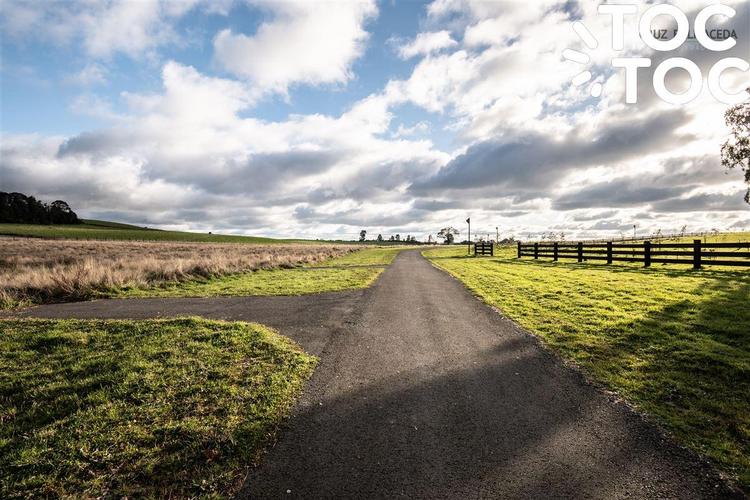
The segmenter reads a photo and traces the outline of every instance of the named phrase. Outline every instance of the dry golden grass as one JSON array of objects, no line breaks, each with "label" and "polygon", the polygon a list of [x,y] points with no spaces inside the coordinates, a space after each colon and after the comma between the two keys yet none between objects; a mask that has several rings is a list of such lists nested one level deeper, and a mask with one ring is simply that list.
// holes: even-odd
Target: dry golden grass
[{"label": "dry golden grass", "polygon": [[148,286],[168,281],[178,281],[272,268],[289,267],[317,262],[346,254],[358,248],[353,246],[296,244],[282,245],[251,245],[245,244],[67,240],[53,240],[0,237],[0,308],[8,308],[28,303],[86,299],[111,289],[126,286]]}]

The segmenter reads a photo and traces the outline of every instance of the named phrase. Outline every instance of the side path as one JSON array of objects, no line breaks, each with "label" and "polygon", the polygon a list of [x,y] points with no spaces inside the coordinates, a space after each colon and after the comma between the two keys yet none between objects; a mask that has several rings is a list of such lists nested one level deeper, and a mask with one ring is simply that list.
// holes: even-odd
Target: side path
[{"label": "side path", "polygon": [[393,497],[434,498],[730,498],[736,495],[706,466],[662,436],[623,405],[612,401],[536,344],[531,337],[473,297],[461,284],[433,267],[416,251],[401,253],[353,310],[353,323],[331,338],[327,351],[279,442],[249,477],[240,496],[250,498]]},{"label": "side path", "polygon": [[94,319],[138,319],[186,316],[200,316],[212,319],[239,321],[253,321],[273,327],[296,341],[309,353],[321,356],[330,338],[344,326],[355,305],[361,301],[364,290],[350,291],[298,296],[177,298],[108,299],[83,302],[41,305],[24,310],[11,316],[66,319],[71,318]]}]

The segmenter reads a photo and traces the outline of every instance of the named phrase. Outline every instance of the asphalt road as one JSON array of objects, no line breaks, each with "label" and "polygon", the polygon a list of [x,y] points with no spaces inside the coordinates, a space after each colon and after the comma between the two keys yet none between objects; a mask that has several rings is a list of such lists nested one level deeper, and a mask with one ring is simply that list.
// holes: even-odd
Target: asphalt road
[{"label": "asphalt road", "polygon": [[473,297],[462,284],[435,268],[415,251],[402,252],[371,288],[361,291],[302,297],[198,299],[134,299],[39,307],[25,314],[52,317],[144,317],[198,314],[216,318],[259,321],[276,327],[322,359],[278,442],[251,473],[239,496],[249,498],[667,498],[675,499],[740,497],[705,464],[667,438],[614,397],[592,386],[511,322]]}]

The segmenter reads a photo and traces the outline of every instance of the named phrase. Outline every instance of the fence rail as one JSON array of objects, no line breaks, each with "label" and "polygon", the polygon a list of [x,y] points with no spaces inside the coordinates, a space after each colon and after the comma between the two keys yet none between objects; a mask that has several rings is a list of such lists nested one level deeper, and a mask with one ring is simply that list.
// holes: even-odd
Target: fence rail
[{"label": "fence rail", "polygon": [[481,241],[474,244],[474,255],[477,256],[481,255],[486,256],[494,256],[494,243]]},{"label": "fence rail", "polygon": [[[694,269],[700,269],[703,265],[722,266],[750,267],[750,242],[722,243],[706,243],[697,239],[690,243],[653,243],[647,240],[640,244],[611,242],[601,243],[562,243],[558,242],[548,243],[517,243],[517,258],[530,257],[537,259],[544,257],[551,258],[555,261],[562,259],[574,259],[579,262],[592,261],[604,261],[608,264],[615,262],[642,262],[646,268],[654,264],[685,264],[692,265]],[[725,251],[732,248],[736,251]]]}]

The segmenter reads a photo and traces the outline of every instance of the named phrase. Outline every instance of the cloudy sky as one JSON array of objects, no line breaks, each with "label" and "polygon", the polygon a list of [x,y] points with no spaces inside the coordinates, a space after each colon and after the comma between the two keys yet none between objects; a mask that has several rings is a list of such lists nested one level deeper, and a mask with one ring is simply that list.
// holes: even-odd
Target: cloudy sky
[{"label": "cloudy sky", "polygon": [[[724,173],[717,152],[727,133],[722,117],[727,105],[716,100],[706,88],[689,104],[667,105],[654,92],[651,77],[658,62],[680,56],[697,63],[705,79],[714,63],[729,56],[750,59],[750,2],[724,1],[738,12],[734,18],[712,17],[708,28],[735,30],[738,44],[724,53],[705,50],[692,38],[671,52],[653,52],[638,38],[636,15],[626,19],[624,50],[615,53],[611,46],[611,18],[597,13],[598,1],[507,1],[437,0],[430,2],[284,2],[264,0],[212,0],[36,1],[0,0],[2,104],[0,190],[25,192],[45,200],[66,199],[82,216],[169,228],[279,236],[355,238],[361,228],[371,235],[409,234],[424,238],[451,224],[464,231],[467,215],[479,231],[526,238],[550,231],[565,232],[568,238],[626,233],[661,231],[750,228],[750,208],[744,202],[740,172]],[[610,64],[612,57],[651,57],[654,65],[639,72],[637,105],[624,103],[625,73]],[[729,69],[720,81],[728,93],[750,86],[750,73]],[[675,94],[688,89],[687,72],[671,71],[666,84]],[[589,49],[572,26],[580,20],[600,43]],[[684,0],[677,3],[690,19],[711,1]],[[587,53],[590,63],[582,65],[562,58],[566,47]],[[578,87],[570,80],[587,68],[594,77]],[[652,27],[671,27],[669,18],[657,17]],[[591,96],[591,84],[602,84],[601,97]]]}]

